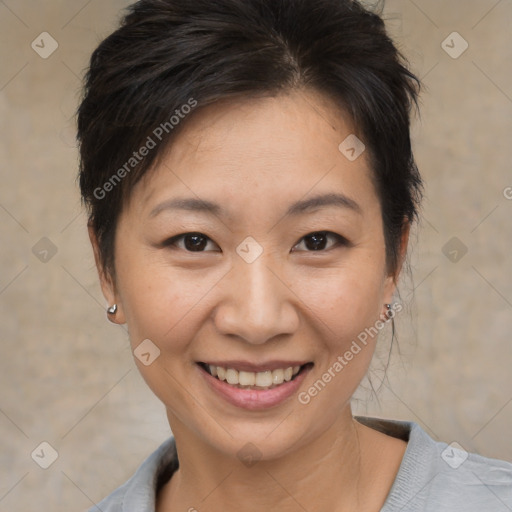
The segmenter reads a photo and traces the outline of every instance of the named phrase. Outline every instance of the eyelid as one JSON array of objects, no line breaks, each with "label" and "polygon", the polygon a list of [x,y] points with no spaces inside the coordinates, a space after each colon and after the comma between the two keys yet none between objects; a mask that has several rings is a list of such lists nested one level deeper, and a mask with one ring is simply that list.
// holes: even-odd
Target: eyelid
[{"label": "eyelid", "polygon": [[300,238],[298,242],[294,246],[294,248],[299,244],[303,242],[306,238],[312,235],[319,234],[335,239],[336,243],[328,249],[326,249],[315,251],[301,251],[299,252],[313,253],[311,254],[320,253],[325,253],[340,246],[344,246],[349,247],[352,245],[351,242],[341,235],[337,233],[330,231],[322,230],[324,231],[314,231],[307,234]]},{"label": "eyelid", "polygon": [[214,244],[218,247],[218,246],[211,238],[204,234],[200,232],[186,232],[181,234],[180,234],[167,239],[160,244],[160,248],[170,248],[175,247],[173,248],[181,249],[188,253],[198,253],[213,252],[211,251],[189,251],[180,247],[177,247],[177,243],[182,240],[187,236],[197,235],[203,237],[208,243],[210,242]]}]

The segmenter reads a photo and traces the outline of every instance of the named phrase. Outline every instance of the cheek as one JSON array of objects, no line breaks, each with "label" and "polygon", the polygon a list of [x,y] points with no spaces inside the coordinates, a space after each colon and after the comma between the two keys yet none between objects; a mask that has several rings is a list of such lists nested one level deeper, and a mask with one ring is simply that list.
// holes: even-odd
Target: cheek
[{"label": "cheek", "polygon": [[[176,269],[156,263],[142,254],[134,251],[120,260],[117,273],[119,278],[121,298],[128,328],[131,347],[134,352],[134,360],[144,380],[156,396],[167,406],[176,411],[194,411],[197,405],[184,385],[191,365],[190,344],[197,333],[197,329],[205,320],[205,295],[211,287],[210,279],[185,277]],[[136,354],[151,352],[151,361],[146,365]],[[144,340],[149,340],[158,348],[138,349]],[[153,354],[158,354],[155,359]]]},{"label": "cheek", "polygon": [[165,339],[166,349],[175,352],[182,349],[189,336],[186,330],[194,324],[191,320],[201,309],[202,300],[209,287],[209,279],[192,278],[190,273],[185,275],[177,269],[157,263],[142,255],[133,252],[119,260],[118,273],[120,285],[119,289],[132,345],[134,347],[144,339],[151,339],[158,345],[162,347]]},{"label": "cheek", "polygon": [[323,346],[318,353],[318,364],[315,375],[297,398],[301,407],[313,416],[322,416],[326,423],[334,422],[353,395],[367,371],[372,359],[379,333],[384,324],[375,327],[382,309],[380,290],[381,273],[375,268],[366,265],[364,273],[355,265],[339,269],[327,277],[308,280],[315,283],[314,287],[303,288],[300,292],[300,296],[306,298],[305,302],[311,312],[319,337],[323,342]]},{"label": "cheek", "polygon": [[337,336],[339,340],[356,335],[370,325],[374,324],[383,310],[382,297],[382,272],[378,264],[368,262],[368,258],[363,254],[356,254],[345,263],[337,268],[315,270],[315,272],[305,272],[295,277],[294,291],[305,305],[307,310],[325,326],[330,337]]}]

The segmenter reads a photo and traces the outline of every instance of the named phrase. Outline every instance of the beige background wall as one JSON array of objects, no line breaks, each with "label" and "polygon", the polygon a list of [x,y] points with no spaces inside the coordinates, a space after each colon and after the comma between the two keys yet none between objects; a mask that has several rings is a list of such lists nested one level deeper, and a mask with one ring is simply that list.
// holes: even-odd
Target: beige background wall
[{"label": "beige background wall", "polygon": [[[170,434],[162,406],[149,392],[135,368],[124,328],[107,323],[75,180],[77,165],[73,121],[83,69],[94,46],[111,31],[127,1],[0,0],[0,247],[0,512],[17,512],[40,509],[66,512],[84,510],[126,480],[145,457]],[[378,393],[380,404],[362,389],[354,405],[357,413],[417,421],[437,440],[456,441],[469,451],[512,461],[512,341],[512,250],[510,221],[512,214],[512,107],[512,2],[508,0],[390,0],[386,9],[390,29],[428,89],[422,96],[422,120],[414,125],[415,152],[428,188],[423,220],[411,257],[412,277],[402,283],[402,298],[409,309],[397,321],[402,357],[394,350],[388,374]],[[58,459],[45,471],[32,460],[31,453],[45,440],[58,451]],[[40,33],[47,32],[59,43],[56,51],[44,60],[30,46]],[[453,59],[440,45],[455,30],[470,44],[461,56]],[[388,348],[386,331],[372,372],[374,385],[378,387]],[[452,53],[460,50],[462,41],[452,37],[447,42]],[[466,255],[458,248],[448,242],[455,236],[467,251]],[[51,452],[43,446],[46,459]]]}]

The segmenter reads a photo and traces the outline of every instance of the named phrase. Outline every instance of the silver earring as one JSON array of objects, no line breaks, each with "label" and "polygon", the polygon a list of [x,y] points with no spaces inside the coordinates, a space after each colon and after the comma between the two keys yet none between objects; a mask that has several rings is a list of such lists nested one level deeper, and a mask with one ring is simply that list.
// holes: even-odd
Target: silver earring
[{"label": "silver earring", "polygon": [[391,317],[392,329],[392,337],[394,337],[395,331],[394,317],[395,315],[391,313],[392,304],[385,304],[387,310],[385,314],[385,315],[388,321]]},{"label": "silver earring", "polygon": [[107,313],[112,315],[116,313],[117,311],[117,304],[113,304],[111,307],[107,308]]}]

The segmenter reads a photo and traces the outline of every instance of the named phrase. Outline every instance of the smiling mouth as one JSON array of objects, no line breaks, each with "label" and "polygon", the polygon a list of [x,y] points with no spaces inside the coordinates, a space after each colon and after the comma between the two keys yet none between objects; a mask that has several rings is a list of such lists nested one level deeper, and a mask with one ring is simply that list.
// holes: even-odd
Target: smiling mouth
[{"label": "smiling mouth", "polygon": [[205,371],[213,377],[230,385],[239,389],[262,390],[272,389],[293,380],[306,369],[313,366],[313,363],[308,363],[301,366],[290,366],[285,368],[255,372],[245,371],[206,364],[201,362],[199,365]]}]

